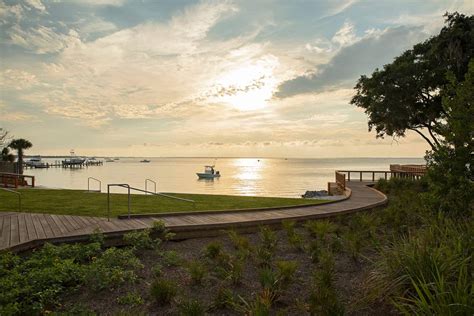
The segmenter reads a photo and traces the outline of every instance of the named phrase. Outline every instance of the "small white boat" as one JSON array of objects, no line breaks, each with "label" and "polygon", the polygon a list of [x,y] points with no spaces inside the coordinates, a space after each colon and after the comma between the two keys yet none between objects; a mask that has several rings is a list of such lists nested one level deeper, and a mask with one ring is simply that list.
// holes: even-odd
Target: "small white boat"
[{"label": "small white boat", "polygon": [[220,177],[220,172],[214,170],[214,165],[212,166],[205,166],[205,169],[203,173],[196,173],[200,180],[201,179],[212,179]]},{"label": "small white boat", "polygon": [[48,168],[48,165],[44,162],[42,161],[40,156],[35,156],[37,157],[33,157],[27,161],[25,163],[26,166],[34,168]]}]

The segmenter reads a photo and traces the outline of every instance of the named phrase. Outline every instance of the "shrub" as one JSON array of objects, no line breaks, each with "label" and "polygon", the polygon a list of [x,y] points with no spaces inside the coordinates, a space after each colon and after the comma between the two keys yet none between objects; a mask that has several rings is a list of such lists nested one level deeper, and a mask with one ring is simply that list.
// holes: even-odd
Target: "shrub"
[{"label": "shrub", "polygon": [[94,290],[99,290],[116,286],[125,282],[132,282],[136,280],[136,275],[134,271],[143,267],[140,261],[133,253],[133,249],[126,249],[110,248],[105,250],[101,256],[92,261],[86,270],[86,274],[85,279],[87,284]]},{"label": "shrub", "polygon": [[222,251],[222,244],[219,242],[210,242],[206,247],[204,251],[204,254],[207,258],[214,259],[220,255]]},{"label": "shrub", "polygon": [[207,273],[207,269],[200,261],[194,260],[188,263],[188,271],[191,277],[191,279],[192,283],[197,284],[201,284],[203,279],[206,275]]},{"label": "shrub", "polygon": [[121,305],[125,305],[134,306],[142,305],[144,302],[143,298],[137,293],[131,292],[130,292],[125,295],[121,296],[117,298],[117,303]]},{"label": "shrub", "polygon": [[170,303],[172,299],[176,296],[178,288],[175,282],[159,278],[152,282],[150,291],[151,295],[158,304],[166,304]]},{"label": "shrub", "polygon": [[166,251],[162,253],[164,264],[169,267],[176,267],[181,265],[183,261],[179,254],[175,251],[171,250],[170,251]]},{"label": "shrub", "polygon": [[205,315],[206,311],[206,309],[204,305],[200,302],[196,300],[191,300],[189,301],[185,301],[180,303],[178,307],[179,307],[179,309],[180,315],[185,316],[198,316]]},{"label": "shrub", "polygon": [[172,239],[175,235],[174,233],[170,232],[170,230],[166,228],[166,227],[165,223],[161,220],[156,220],[158,221],[154,221],[151,229],[151,233],[161,240],[168,240]]},{"label": "shrub", "polygon": [[154,265],[152,269],[152,273],[154,277],[161,277],[162,275],[162,270],[163,268],[161,264],[158,263]]},{"label": "shrub", "polygon": [[100,228],[96,228],[95,230],[94,228],[93,234],[90,235],[90,242],[92,243],[96,243],[100,244],[103,248],[105,241],[105,237]]},{"label": "shrub", "polygon": [[154,248],[156,244],[155,243],[150,236],[150,231],[149,229],[145,229],[143,230],[138,230],[127,233],[123,236],[123,240],[128,244],[132,246],[136,249],[138,250],[145,249],[152,249]]}]

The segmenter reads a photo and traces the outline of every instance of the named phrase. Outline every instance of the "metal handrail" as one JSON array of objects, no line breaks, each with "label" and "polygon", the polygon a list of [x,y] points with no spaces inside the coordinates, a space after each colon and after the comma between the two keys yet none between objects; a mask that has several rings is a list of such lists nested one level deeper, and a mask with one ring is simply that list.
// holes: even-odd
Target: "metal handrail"
[{"label": "metal handrail", "polygon": [[[94,180],[98,182],[99,184],[99,188],[98,192],[101,192],[101,181],[99,179],[92,177],[88,177],[88,192],[90,192],[90,180]],[[96,190],[95,190],[96,192],[98,191]]]},{"label": "metal handrail", "polygon": [[4,188],[0,188],[0,189],[8,192],[13,193],[18,195],[18,210],[20,213],[22,209],[21,206],[21,192],[15,191],[10,189]]},{"label": "metal handrail", "polygon": [[160,193],[152,192],[151,192],[137,188],[132,187],[128,184],[107,184],[107,217],[109,222],[110,220],[110,187],[113,186],[123,187],[128,189],[128,217],[130,220],[131,214],[131,196],[130,191],[133,190],[137,191],[165,197],[191,203],[193,204],[193,210],[195,210],[195,202],[194,200],[175,197],[170,195]]},{"label": "metal handrail", "polygon": [[[147,189],[147,185],[148,181],[152,182],[154,185],[154,193],[156,193],[157,184],[156,182],[152,180],[147,178],[146,180],[145,178],[145,191],[149,191]],[[146,192],[145,194],[147,194]]]}]

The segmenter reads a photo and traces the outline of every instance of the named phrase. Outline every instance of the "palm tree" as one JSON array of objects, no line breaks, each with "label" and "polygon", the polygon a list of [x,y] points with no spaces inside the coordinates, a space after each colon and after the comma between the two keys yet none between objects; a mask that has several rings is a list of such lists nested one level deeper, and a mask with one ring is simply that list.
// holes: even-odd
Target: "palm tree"
[{"label": "palm tree", "polygon": [[31,148],[33,146],[31,142],[27,140],[23,139],[15,139],[10,142],[9,147],[16,150],[17,150],[18,162],[18,172],[19,174],[23,174],[23,154],[24,150]]}]

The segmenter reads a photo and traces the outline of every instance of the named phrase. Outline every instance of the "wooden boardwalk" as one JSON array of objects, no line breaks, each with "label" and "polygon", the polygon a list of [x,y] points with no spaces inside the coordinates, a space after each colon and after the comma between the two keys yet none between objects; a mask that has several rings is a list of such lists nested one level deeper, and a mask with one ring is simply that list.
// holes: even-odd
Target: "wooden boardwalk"
[{"label": "wooden boardwalk", "polygon": [[181,238],[188,238],[217,235],[222,229],[236,228],[245,230],[264,224],[278,224],[285,219],[302,220],[322,218],[372,208],[386,203],[387,197],[374,189],[366,186],[367,183],[359,182],[349,182],[348,186],[352,192],[350,198],[335,203],[311,206],[262,210],[240,211],[205,212],[201,213],[165,214],[127,219],[110,219],[95,217],[30,213],[0,212],[0,250],[20,251],[36,247],[48,242],[54,243],[84,241],[97,229],[101,230],[107,237],[119,239],[125,233],[133,230],[150,228],[155,220],[163,220],[167,227]]}]

